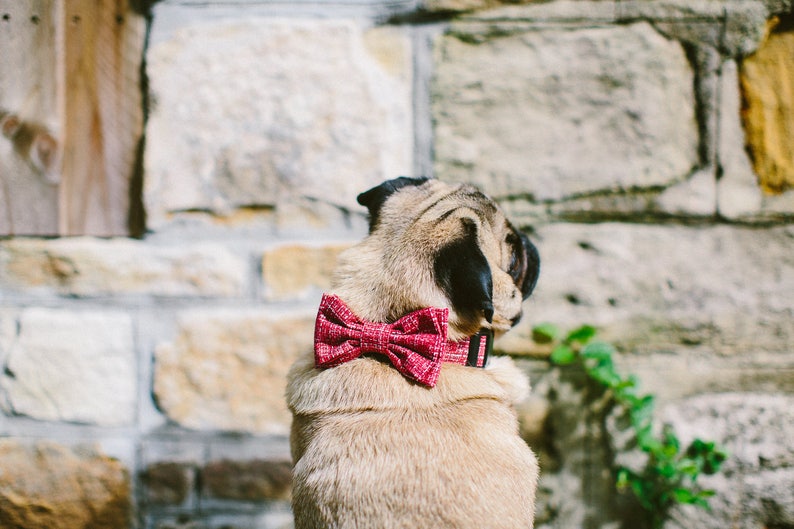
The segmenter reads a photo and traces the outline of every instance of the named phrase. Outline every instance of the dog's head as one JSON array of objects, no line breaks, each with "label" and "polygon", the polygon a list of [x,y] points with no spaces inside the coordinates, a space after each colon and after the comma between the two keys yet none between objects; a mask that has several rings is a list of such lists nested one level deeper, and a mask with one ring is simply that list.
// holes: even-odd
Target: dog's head
[{"label": "dog's head", "polygon": [[539,257],[536,249],[524,234],[511,225],[497,205],[480,191],[470,185],[452,185],[437,180],[401,177],[384,183],[359,195],[358,202],[368,208],[370,217],[370,233],[362,242],[342,254],[334,289],[358,315],[371,321],[392,322],[409,312],[430,306],[450,308],[450,338],[455,340],[470,336],[483,327],[492,328],[497,335],[506,331],[516,323],[522,314],[522,302],[533,290],[539,274]]}]

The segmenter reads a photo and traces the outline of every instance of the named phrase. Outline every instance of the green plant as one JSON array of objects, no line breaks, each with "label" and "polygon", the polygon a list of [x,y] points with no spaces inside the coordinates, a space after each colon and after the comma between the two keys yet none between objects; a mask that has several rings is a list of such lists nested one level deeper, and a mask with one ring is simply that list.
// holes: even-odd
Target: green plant
[{"label": "green plant", "polygon": [[536,342],[549,344],[551,348],[550,362],[558,366],[579,364],[588,376],[609,392],[616,405],[622,407],[628,418],[638,448],[647,454],[647,462],[639,472],[622,466],[616,469],[616,484],[619,490],[628,490],[633,493],[646,516],[648,524],[655,529],[660,528],[670,515],[671,508],[677,504],[690,504],[709,509],[708,499],[715,491],[701,488],[697,482],[699,475],[717,473],[728,454],[714,443],[696,439],[685,449],[681,449],[680,442],[671,426],[663,426],[660,436],[653,429],[654,395],[643,395],[638,392],[638,382],[635,376],[621,376],[616,369],[612,358],[616,351],[613,345],[595,339],[597,332],[594,326],[584,325],[564,335],[556,325],[542,324],[533,328],[533,337]]}]

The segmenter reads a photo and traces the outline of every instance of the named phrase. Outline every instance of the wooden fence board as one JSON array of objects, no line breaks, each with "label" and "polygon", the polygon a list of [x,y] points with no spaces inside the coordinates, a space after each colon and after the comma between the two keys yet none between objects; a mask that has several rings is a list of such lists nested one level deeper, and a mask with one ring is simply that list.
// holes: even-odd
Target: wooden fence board
[{"label": "wooden fence board", "polygon": [[145,18],[131,10],[129,0],[0,0],[0,125],[8,137],[0,137],[0,235],[126,235],[130,206],[129,189],[143,126],[143,114],[140,75],[146,28]]},{"label": "wooden fence board", "polygon": [[[2,128],[0,139],[0,235],[17,234],[53,235],[58,233],[58,190],[32,162],[30,155],[31,136],[36,129],[47,128],[57,134],[58,124],[56,45],[57,14],[53,0],[0,0],[0,124]],[[51,174],[51,178],[56,179],[58,174]]]}]

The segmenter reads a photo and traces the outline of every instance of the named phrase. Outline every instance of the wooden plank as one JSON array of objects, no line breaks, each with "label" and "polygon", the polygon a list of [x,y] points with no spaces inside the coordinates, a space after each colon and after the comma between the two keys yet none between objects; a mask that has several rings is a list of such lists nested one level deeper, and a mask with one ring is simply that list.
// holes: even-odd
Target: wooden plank
[{"label": "wooden plank", "polygon": [[143,126],[143,116],[140,73],[145,37],[145,19],[131,10],[128,0],[69,0],[63,3],[61,24],[63,37],[59,51],[63,66],[63,78],[60,84],[63,103],[63,177],[60,187],[59,227],[61,234],[123,235],[128,233],[127,222],[130,206],[129,189]]},{"label": "wooden plank", "polygon": [[50,156],[48,168],[42,167],[37,155],[40,138],[49,138],[47,142],[54,141],[60,125],[56,98],[57,68],[55,57],[57,16],[54,0],[0,0],[0,133],[0,235],[53,235],[58,233],[58,212],[57,157]]}]

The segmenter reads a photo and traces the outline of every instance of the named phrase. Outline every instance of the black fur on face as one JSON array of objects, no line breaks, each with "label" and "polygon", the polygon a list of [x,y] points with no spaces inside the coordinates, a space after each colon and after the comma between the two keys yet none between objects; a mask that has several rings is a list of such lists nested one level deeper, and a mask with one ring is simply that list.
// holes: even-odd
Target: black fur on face
[{"label": "black fur on face", "polygon": [[471,219],[461,219],[465,233],[462,238],[453,241],[440,248],[434,260],[434,273],[436,282],[450,301],[457,313],[467,320],[478,320],[483,317],[491,324],[494,314],[492,277],[490,267],[478,244],[476,225]]}]

